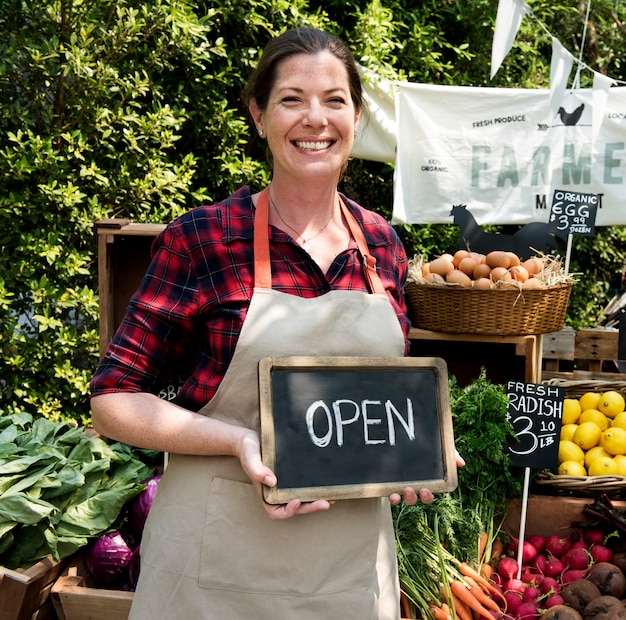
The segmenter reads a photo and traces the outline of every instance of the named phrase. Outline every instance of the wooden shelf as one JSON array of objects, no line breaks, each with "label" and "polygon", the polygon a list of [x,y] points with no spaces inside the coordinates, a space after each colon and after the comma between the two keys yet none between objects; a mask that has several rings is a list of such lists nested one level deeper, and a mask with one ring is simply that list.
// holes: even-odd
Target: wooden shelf
[{"label": "wooden shelf", "polygon": [[413,343],[411,355],[433,355],[441,357],[448,363],[449,371],[463,384],[476,377],[481,367],[485,367],[488,378],[500,382],[511,380],[520,380],[532,383],[541,383],[541,367],[542,335],[503,336],[499,335],[465,334],[457,334],[437,332],[415,328],[409,330],[409,338]]}]

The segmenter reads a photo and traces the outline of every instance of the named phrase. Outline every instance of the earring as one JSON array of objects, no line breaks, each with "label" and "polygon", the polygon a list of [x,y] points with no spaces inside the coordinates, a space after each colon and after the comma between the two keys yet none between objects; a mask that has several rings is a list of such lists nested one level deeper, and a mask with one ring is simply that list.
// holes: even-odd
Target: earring
[{"label": "earring", "polygon": [[258,129],[258,133],[260,137],[263,137],[264,136],[264,132],[263,129]]}]

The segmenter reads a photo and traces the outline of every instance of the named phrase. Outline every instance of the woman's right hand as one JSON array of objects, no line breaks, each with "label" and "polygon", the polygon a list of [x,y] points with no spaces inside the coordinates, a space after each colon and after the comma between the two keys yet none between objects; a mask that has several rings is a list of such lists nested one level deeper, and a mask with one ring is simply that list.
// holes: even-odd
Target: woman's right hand
[{"label": "woman's right hand", "polygon": [[[244,433],[239,442],[238,455],[243,469],[252,482],[259,496],[263,498],[262,485],[273,487],[278,483],[273,471],[262,463],[259,437],[256,432],[249,430]],[[269,504],[263,501],[263,505],[270,519],[275,520],[287,519],[300,514],[307,514],[323,510],[327,510],[331,507],[332,503],[326,500],[318,500],[311,502],[303,502],[297,498],[285,504]]]}]

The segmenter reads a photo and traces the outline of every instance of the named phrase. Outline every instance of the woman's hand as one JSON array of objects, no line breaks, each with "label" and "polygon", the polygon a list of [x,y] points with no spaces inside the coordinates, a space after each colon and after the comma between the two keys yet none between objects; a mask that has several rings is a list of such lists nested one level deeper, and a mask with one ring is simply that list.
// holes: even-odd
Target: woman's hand
[{"label": "woman's hand", "polygon": [[[238,454],[242,467],[252,482],[258,494],[262,499],[262,485],[273,487],[278,483],[274,472],[262,463],[259,438],[257,433],[253,431],[246,431],[241,438],[239,445]],[[297,498],[285,504],[272,505],[263,501],[263,505],[270,519],[275,520],[287,519],[300,514],[306,514],[329,509],[332,503],[326,500],[318,500],[311,502],[303,502]]]},{"label": "woman's hand", "polygon": [[[419,499],[423,504],[430,504],[434,499],[433,493],[427,489],[421,489],[417,492],[411,487],[405,487],[401,493],[394,493],[389,496],[389,500],[391,504],[395,505],[399,504],[402,500],[408,505],[415,505]],[[457,467],[462,467],[465,465],[465,461],[457,451],[455,451],[455,459]]]}]

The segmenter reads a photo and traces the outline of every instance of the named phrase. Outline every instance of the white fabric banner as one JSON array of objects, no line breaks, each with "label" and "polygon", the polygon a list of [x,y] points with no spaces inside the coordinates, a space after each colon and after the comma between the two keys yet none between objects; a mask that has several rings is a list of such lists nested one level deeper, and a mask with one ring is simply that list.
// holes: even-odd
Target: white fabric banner
[{"label": "white fabric banner", "polygon": [[[626,224],[626,87],[602,88],[600,100],[592,88],[567,91],[552,114],[550,90],[459,87],[400,83],[396,94],[397,150],[393,222],[398,223],[452,223],[451,206],[464,203],[479,224],[522,224],[535,221],[548,221],[554,190],[560,190],[584,195],[595,194],[600,196],[596,226]],[[594,105],[604,104],[600,119],[594,117]]]}]

